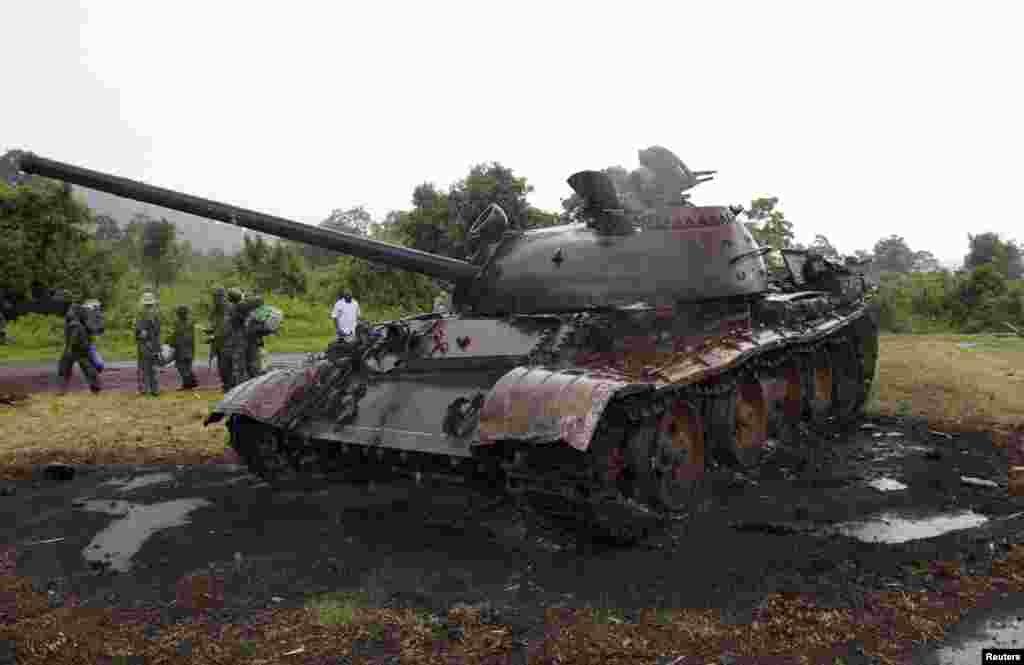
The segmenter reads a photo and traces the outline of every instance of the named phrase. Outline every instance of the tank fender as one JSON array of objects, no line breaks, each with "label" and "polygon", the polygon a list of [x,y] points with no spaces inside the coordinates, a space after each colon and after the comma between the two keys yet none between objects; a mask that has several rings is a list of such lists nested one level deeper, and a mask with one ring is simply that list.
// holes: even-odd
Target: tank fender
[{"label": "tank fender", "polygon": [[269,424],[274,424],[284,414],[288,404],[301,400],[308,387],[316,384],[321,372],[330,366],[330,362],[322,361],[314,365],[310,365],[272,370],[234,387],[219,402],[213,406],[210,413],[203,422],[204,426],[217,422],[227,415],[241,415]]},{"label": "tank fender", "polygon": [[517,367],[503,376],[487,394],[480,412],[478,432],[479,445],[489,445],[501,440],[515,440],[536,443],[546,443],[563,440],[577,450],[586,451],[599,421],[606,407],[615,396],[628,391],[653,389],[649,386],[640,386],[602,376],[599,371],[574,370],[560,371],[526,367]]}]

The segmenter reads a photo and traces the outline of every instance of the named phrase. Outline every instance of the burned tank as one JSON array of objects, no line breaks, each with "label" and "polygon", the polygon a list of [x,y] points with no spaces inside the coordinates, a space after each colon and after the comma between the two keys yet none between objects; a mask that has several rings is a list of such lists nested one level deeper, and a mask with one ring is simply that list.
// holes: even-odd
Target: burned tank
[{"label": "burned tank", "polygon": [[458,482],[477,481],[587,519],[627,538],[649,520],[688,511],[701,496],[710,470],[755,465],[767,441],[808,423],[855,421],[864,406],[877,364],[877,317],[865,279],[855,268],[807,252],[782,250],[785,279],[770,280],[765,258],[772,248],[760,247],[741,220],[742,208],[693,205],[688,192],[714,172],[692,172],[668,150],[656,147],[642,151],[639,184],[652,194],[645,205],[620,194],[604,172],[580,171],[567,180],[582,202],[579,223],[536,230],[517,229],[498,205],[491,205],[470,228],[471,257],[464,261],[314,227],[21,153],[18,158],[22,170],[294,240],[309,243],[454,283],[452,312],[425,314],[362,328],[352,342],[339,340],[301,366],[272,370],[234,388],[213,408],[206,424],[225,420],[232,445],[252,471],[273,483],[315,478],[341,480],[376,470]]}]

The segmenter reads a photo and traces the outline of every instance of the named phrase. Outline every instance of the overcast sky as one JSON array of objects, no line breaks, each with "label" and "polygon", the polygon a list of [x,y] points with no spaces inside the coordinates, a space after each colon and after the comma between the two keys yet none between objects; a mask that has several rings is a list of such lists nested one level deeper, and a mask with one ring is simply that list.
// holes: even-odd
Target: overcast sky
[{"label": "overcast sky", "polygon": [[363,204],[377,216],[408,205],[414,185],[427,180],[446,187],[481,161],[500,161],[536,186],[530,202],[553,211],[571,191],[564,180],[574,171],[617,164],[635,169],[638,149],[658,143],[674,151],[693,169],[718,169],[717,179],[693,192],[696,204],[745,203],[758,195],[775,195],[804,243],[822,232],[845,254],[893,233],[945,260],[962,259],[970,232],[994,231],[1024,241],[1018,200],[1024,111],[1022,84],[1024,2],[723,2],[430,2],[154,2],[50,0],[14,3],[4,16],[4,101],[0,103],[0,149],[23,148],[64,161],[307,222],[320,221],[331,209]]}]

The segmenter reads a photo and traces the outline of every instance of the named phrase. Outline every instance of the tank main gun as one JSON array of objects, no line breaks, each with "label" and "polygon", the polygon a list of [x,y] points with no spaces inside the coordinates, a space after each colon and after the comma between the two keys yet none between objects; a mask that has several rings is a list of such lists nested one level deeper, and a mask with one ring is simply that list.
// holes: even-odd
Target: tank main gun
[{"label": "tank main gun", "polygon": [[464,261],[341,232],[309,225],[182,193],[44,158],[29,152],[15,151],[7,156],[16,169],[26,173],[50,178],[134,200],[152,204],[287,239],[329,249],[368,260],[427,275],[437,279],[459,283],[471,280],[478,275],[480,268]]}]

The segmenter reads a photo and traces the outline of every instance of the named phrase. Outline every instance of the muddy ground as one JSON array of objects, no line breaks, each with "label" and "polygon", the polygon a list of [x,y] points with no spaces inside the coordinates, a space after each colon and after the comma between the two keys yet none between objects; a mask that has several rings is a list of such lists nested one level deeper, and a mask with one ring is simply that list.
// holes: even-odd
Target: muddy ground
[{"label": "muddy ground", "polygon": [[[1006,492],[1008,451],[994,448],[986,434],[963,434],[951,437],[930,433],[924,423],[878,419],[847,434],[811,435],[809,455],[776,444],[757,473],[716,477],[712,499],[701,512],[631,547],[614,546],[505,502],[481,509],[492,497],[477,490],[449,486],[420,488],[402,483],[277,492],[233,465],[80,468],[71,480],[40,479],[9,484],[0,501],[0,545],[14,545],[17,574],[31,577],[58,605],[75,593],[84,606],[155,607],[165,625],[188,615],[175,599],[182,580],[190,574],[212,575],[223,583],[223,595],[212,598],[223,621],[235,621],[260,608],[303,604],[312,593],[365,588],[380,602],[409,605],[444,613],[453,603],[490,601],[501,619],[527,641],[539,631],[542,608],[557,604],[618,606],[627,610],[654,606],[720,608],[733,621],[748,622],[758,601],[771,592],[812,592],[821,604],[857,609],[868,589],[927,589],[936,581],[911,571],[914,563],[948,558],[965,562],[969,572],[986,574],[993,559],[1024,538],[1024,498],[1011,498]],[[949,643],[919,649],[916,662],[977,662],[980,613],[954,632]],[[1024,599],[1006,598],[994,617],[1024,615]],[[994,481],[996,488],[965,485],[962,475]],[[858,655],[854,644],[846,663],[871,662]],[[876,540],[915,538],[906,542],[869,542]]]}]

